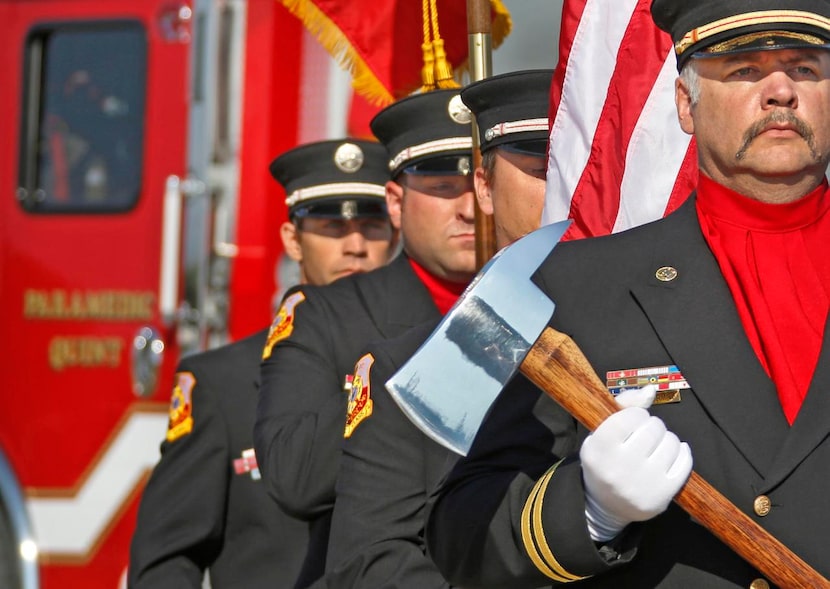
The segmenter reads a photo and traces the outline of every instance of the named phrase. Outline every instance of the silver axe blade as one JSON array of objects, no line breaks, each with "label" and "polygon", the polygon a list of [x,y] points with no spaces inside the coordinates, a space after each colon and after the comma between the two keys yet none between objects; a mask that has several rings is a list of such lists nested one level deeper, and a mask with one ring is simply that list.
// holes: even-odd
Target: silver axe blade
[{"label": "silver axe blade", "polygon": [[[529,280],[562,237],[571,221],[563,221],[545,226],[529,234],[497,253],[482,269],[424,344],[386,383],[387,389],[405,414],[427,435],[440,444],[459,454],[466,455],[488,410],[507,382],[514,375],[526,354],[548,323],[553,313],[555,303]],[[439,366],[453,366],[451,371],[438,370]]]}]

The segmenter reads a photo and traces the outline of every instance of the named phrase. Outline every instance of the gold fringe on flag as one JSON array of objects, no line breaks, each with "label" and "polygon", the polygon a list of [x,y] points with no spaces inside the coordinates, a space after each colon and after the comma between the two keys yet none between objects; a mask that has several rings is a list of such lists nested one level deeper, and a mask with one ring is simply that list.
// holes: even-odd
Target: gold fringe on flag
[{"label": "gold fringe on flag", "polygon": [[507,8],[503,5],[502,0],[490,0],[491,10],[494,14],[491,31],[493,47],[494,49],[499,47],[512,30],[512,18]]},{"label": "gold fringe on flag", "polygon": [[282,4],[293,14],[300,19],[305,27],[338,62],[341,67],[349,71],[352,76],[352,85],[355,91],[372,104],[384,106],[393,103],[396,99],[385,86],[381,83],[351,44],[349,40],[335,24],[310,0],[281,0]]}]

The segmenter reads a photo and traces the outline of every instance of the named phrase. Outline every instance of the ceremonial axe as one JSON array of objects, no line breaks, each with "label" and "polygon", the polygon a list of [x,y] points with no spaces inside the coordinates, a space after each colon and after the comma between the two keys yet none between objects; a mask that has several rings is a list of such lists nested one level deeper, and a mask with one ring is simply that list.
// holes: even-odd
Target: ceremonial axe
[{"label": "ceremonial axe", "polygon": [[[547,326],[553,314],[555,304],[529,279],[556,245],[570,222],[565,221],[542,227],[502,250],[488,262],[424,344],[385,385],[403,411],[426,435],[455,452],[466,455],[488,410],[505,385],[519,370],[592,432],[607,417],[619,409],[610,393],[571,338]],[[692,472],[686,484],[674,498],[675,502],[745,560],[781,587],[830,587],[827,580],[730,502],[696,473]]]}]

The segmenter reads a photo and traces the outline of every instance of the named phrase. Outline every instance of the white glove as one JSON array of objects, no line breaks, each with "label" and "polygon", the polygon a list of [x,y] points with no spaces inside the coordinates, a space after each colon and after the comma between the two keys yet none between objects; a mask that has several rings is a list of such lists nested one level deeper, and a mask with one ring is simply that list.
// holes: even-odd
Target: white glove
[{"label": "white glove", "polygon": [[589,532],[594,541],[607,541],[614,538],[628,523],[647,520],[663,512],[685,483],[692,469],[691,450],[685,442],[681,443],[675,434],[667,430],[662,420],[651,415],[642,407],[628,407],[610,416],[584,441],[580,450],[586,499],[586,515]]},{"label": "white glove", "polygon": [[650,384],[643,387],[635,389],[628,389],[616,395],[615,400],[618,406],[622,408],[631,407],[639,407],[644,409],[648,409],[655,399],[657,391],[657,385]]}]

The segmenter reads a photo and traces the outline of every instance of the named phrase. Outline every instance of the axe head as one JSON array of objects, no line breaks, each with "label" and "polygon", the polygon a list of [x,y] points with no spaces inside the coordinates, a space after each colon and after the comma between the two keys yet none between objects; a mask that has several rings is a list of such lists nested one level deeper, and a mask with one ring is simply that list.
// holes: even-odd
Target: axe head
[{"label": "axe head", "polygon": [[416,352],[386,383],[387,389],[403,411],[426,435],[456,453],[466,455],[484,417],[501,390],[518,369],[530,348],[545,328],[553,314],[554,304],[530,279],[570,225],[570,221],[563,221],[542,227],[501,250],[485,265],[431,335]]}]

